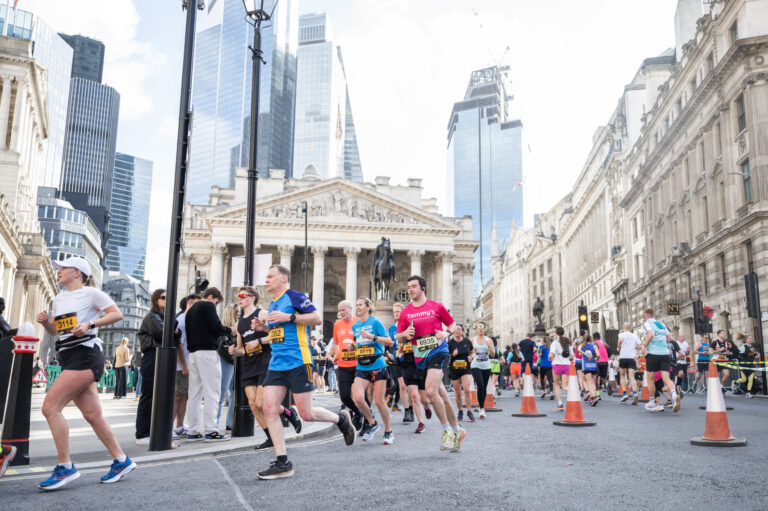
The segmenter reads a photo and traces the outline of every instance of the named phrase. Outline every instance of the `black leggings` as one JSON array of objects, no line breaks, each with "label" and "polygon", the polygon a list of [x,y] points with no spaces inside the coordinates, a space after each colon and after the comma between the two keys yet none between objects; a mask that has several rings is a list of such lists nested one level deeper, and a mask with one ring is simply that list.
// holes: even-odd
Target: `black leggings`
[{"label": "black leggings", "polygon": [[355,403],[351,395],[352,387],[355,377],[356,368],[345,368],[339,367],[337,370],[337,381],[340,399],[353,415],[360,415],[361,413]]},{"label": "black leggings", "polygon": [[486,397],[486,390],[489,379],[490,379],[491,371],[490,369],[485,369],[473,368],[472,373],[477,389],[477,396],[479,408],[484,408],[484,405]]},{"label": "black leggings", "polygon": [[553,386],[553,382],[552,367],[539,367],[540,383],[541,381],[542,388],[546,388],[544,382],[545,376],[548,383],[550,392],[552,392],[554,387]]}]

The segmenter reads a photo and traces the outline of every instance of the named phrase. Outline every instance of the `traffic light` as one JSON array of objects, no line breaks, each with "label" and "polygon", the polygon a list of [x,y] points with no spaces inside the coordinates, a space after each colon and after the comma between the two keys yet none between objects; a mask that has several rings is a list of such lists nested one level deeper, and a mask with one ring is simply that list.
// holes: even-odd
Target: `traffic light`
[{"label": "traffic light", "polygon": [[579,330],[583,330],[589,333],[588,315],[588,311],[586,305],[579,305],[578,310]]},{"label": "traffic light", "polygon": [[195,293],[200,294],[208,288],[209,284],[207,280],[203,278],[200,271],[196,271],[195,288]]},{"label": "traffic light", "polygon": [[693,308],[694,329],[696,334],[703,334],[712,333],[712,327],[709,316],[705,313],[702,301],[700,300],[694,300],[692,304]]}]

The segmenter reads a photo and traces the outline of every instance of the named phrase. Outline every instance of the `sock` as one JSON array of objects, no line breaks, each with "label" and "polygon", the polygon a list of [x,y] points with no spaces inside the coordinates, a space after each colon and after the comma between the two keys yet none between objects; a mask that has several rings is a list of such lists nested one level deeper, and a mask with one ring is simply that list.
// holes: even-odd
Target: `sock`
[{"label": "sock", "polygon": [[460,434],[461,430],[461,429],[457,424],[454,428],[453,426],[453,432],[456,434]]},{"label": "sock", "polygon": [[452,429],[448,423],[444,423],[446,424],[443,424],[444,431],[451,432],[452,430]]},{"label": "sock", "polygon": [[286,463],[288,459],[287,455],[278,455],[277,458],[278,461],[282,463]]},{"label": "sock", "polygon": [[267,440],[270,440],[271,442],[271,437],[270,433],[268,429],[265,429],[263,430],[267,438]]},{"label": "sock", "polygon": [[413,406],[409,406],[406,410],[412,412],[413,412]]},{"label": "sock", "polygon": [[58,464],[68,470],[72,468],[72,465],[71,460],[70,462],[62,463]]},{"label": "sock", "polygon": [[123,454],[119,457],[114,459],[120,463],[124,463],[126,461],[127,457],[125,454]]}]

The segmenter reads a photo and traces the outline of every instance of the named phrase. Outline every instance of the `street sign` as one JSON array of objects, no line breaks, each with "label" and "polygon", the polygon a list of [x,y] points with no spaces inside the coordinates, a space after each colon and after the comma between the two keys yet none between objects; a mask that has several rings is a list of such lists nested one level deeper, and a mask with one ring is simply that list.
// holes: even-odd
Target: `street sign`
[{"label": "street sign", "polygon": [[34,383],[47,383],[48,379],[43,369],[40,368],[35,374],[32,379],[33,384]]},{"label": "street sign", "polygon": [[667,303],[667,315],[673,315],[678,316],[680,315],[679,304],[677,303]]},{"label": "street sign", "polygon": [[600,323],[599,322],[599,312],[591,312],[590,315],[590,322],[594,324]]},{"label": "street sign", "polygon": [[761,322],[768,322],[768,311],[761,311]]}]

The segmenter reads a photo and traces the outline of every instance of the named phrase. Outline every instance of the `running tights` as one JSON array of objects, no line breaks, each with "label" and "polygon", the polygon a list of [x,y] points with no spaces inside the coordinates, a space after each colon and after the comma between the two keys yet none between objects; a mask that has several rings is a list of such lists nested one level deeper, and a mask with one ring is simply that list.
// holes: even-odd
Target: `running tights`
[{"label": "running tights", "polygon": [[486,390],[491,373],[491,369],[485,369],[473,368],[472,373],[477,389],[477,397],[479,405],[479,408],[484,408],[485,398],[486,400]]},{"label": "running tights", "polygon": [[741,377],[735,382],[738,384],[742,383],[747,382],[747,392],[751,392],[755,375],[755,371],[747,371],[745,370],[741,372]]},{"label": "running tights", "polygon": [[340,399],[353,415],[360,415],[360,412],[351,395],[352,387],[355,377],[355,368],[343,368],[339,367],[337,370],[337,380]]},{"label": "running tights", "polygon": [[539,372],[542,389],[546,389],[545,382],[545,378],[546,378],[550,392],[553,392],[554,387],[553,382],[552,367],[539,367]]}]

